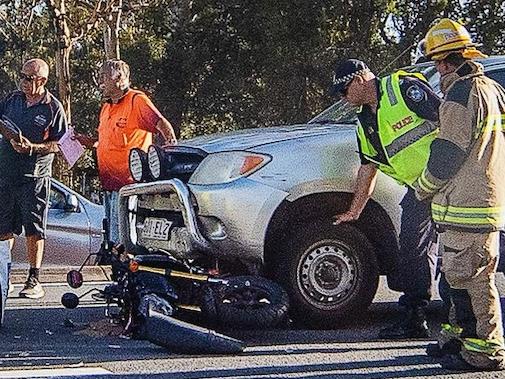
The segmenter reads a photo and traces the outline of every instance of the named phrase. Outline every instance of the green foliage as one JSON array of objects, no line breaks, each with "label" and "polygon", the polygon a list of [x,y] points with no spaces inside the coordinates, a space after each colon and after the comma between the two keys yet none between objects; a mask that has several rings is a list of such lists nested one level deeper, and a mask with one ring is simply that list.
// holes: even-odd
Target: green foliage
[{"label": "green foliage", "polygon": [[[371,59],[380,48],[380,41],[371,25],[379,26],[388,2],[306,1],[249,1],[239,0],[225,1],[194,1],[189,8],[176,7],[165,13],[166,20],[157,20],[158,29],[166,34],[166,56],[158,63],[167,70],[159,77],[160,85],[155,94],[162,101],[169,101],[164,109],[181,129],[183,136],[234,129],[304,121],[331,102],[326,93],[330,83],[331,69],[336,59],[349,56]],[[359,11],[368,8],[368,12]]]},{"label": "green foliage", "polygon": [[[17,80],[17,74],[21,67],[23,61],[29,57],[40,56],[44,56],[51,46],[46,37],[51,34],[49,23],[46,17],[42,17],[39,3],[29,1],[8,0],[2,2],[0,6],[0,42],[1,46],[0,53],[0,60],[2,68],[0,72],[0,95],[4,95],[16,88]],[[54,82],[50,82],[49,87],[54,86]],[[32,32],[37,29],[37,33]]]},{"label": "green foliage", "polygon": [[469,0],[461,16],[467,23],[468,28],[478,42],[482,43],[482,50],[489,54],[505,53],[505,3],[501,0]]},{"label": "green foliage", "polygon": [[[161,111],[173,124],[183,137],[245,128],[304,122],[334,101],[327,94],[336,60],[352,57],[365,60],[376,73],[411,63],[411,47],[422,38],[435,19],[446,16],[463,20],[477,40],[483,43],[485,52],[505,53],[505,8],[502,1],[465,1],[463,7],[459,0],[286,0],[155,0],[143,3],[132,0],[125,3],[120,34],[121,55],[131,66],[133,85],[147,92]],[[32,56],[41,56],[54,65],[56,38],[43,1],[7,0],[0,7],[0,64],[0,93],[4,94],[16,87],[16,74],[23,60]],[[73,46],[71,60],[73,122],[78,130],[92,135],[96,133],[100,103],[100,94],[96,85],[96,73],[104,58],[102,24],[87,31]],[[74,38],[92,14],[88,4],[96,4],[96,0],[66,0],[68,22]],[[89,174],[95,167],[89,155],[75,170]],[[48,87],[57,94],[54,76]]]}]

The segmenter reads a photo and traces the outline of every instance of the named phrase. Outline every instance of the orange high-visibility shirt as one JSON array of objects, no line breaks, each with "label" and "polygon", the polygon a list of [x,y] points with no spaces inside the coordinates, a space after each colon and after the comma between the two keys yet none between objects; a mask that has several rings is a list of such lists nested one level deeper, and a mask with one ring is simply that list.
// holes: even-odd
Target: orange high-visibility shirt
[{"label": "orange high-visibility shirt", "polygon": [[111,191],[117,191],[124,185],[133,183],[129,169],[129,151],[133,148],[139,148],[145,151],[152,143],[152,134],[157,132],[156,125],[162,116],[154,105],[142,91],[129,89],[124,96],[116,104],[109,102],[104,103],[101,110],[98,131],[98,143],[97,152],[99,176],[104,190]]}]

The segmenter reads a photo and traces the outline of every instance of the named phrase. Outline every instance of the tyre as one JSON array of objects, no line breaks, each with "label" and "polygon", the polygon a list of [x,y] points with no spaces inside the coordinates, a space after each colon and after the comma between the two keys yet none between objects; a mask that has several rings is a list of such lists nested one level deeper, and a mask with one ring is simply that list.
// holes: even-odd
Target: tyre
[{"label": "tyre", "polygon": [[291,315],[295,321],[309,327],[333,329],[339,324],[363,315],[372,301],[378,286],[378,266],[373,248],[363,233],[350,224],[333,225],[329,222],[316,221],[315,223],[300,225],[294,229],[284,246],[277,269],[276,275],[282,282],[290,297]]},{"label": "tyre", "polygon": [[233,328],[270,328],[276,326],[287,318],[289,306],[289,299],[285,290],[278,284],[262,277],[249,276],[230,277],[228,285],[210,286],[205,288],[201,306],[203,315],[212,323]]}]

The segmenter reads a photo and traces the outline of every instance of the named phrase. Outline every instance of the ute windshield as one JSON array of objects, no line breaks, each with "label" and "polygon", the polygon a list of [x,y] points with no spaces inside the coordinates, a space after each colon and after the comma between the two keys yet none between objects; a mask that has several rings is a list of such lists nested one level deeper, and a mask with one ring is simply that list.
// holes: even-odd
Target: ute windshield
[{"label": "ute windshield", "polygon": [[[353,106],[344,100],[338,100],[338,101],[309,121],[308,124],[315,124],[319,125],[324,124],[356,124],[358,107]],[[401,69],[408,72],[422,72],[424,75],[430,83],[435,92],[440,93],[439,86],[439,76],[432,63],[431,62],[412,66]]]}]

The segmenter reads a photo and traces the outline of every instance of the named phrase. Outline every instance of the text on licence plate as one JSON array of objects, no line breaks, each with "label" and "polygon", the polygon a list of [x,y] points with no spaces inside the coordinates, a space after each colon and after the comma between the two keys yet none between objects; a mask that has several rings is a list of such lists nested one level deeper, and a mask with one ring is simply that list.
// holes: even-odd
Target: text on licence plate
[{"label": "text on licence plate", "polygon": [[146,238],[162,240],[169,240],[169,233],[172,222],[162,218],[153,218],[147,217],[144,221],[144,226],[142,232],[142,236]]}]

